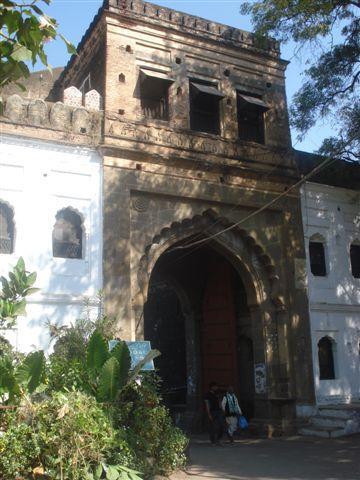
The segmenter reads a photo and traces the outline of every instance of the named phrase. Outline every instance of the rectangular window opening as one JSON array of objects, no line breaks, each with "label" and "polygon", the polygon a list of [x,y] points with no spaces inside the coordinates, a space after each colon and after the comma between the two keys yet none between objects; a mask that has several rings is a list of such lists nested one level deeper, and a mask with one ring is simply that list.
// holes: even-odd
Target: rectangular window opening
[{"label": "rectangular window opening", "polygon": [[237,105],[238,127],[239,140],[241,140],[253,142],[261,144],[265,144],[264,113],[269,109],[263,101],[261,96],[254,94],[250,95],[237,90]]},{"label": "rectangular window opening", "polygon": [[224,97],[224,96],[213,83],[196,79],[197,80],[190,81],[190,126],[191,130],[218,135],[220,134],[220,102]]},{"label": "rectangular window opening", "polygon": [[319,242],[310,241],[309,246],[310,263],[311,271],[314,276],[326,276],[327,272],[326,273],[326,268],[325,251],[323,243]]},{"label": "rectangular window opening", "polygon": [[140,69],[140,93],[142,114],[145,118],[169,121],[169,93],[168,95],[169,88],[174,81],[164,73],[162,72],[145,69]]},{"label": "rectangular window opening", "polygon": [[350,248],[351,272],[352,271],[353,278],[360,278],[360,245],[354,244],[352,244]]}]

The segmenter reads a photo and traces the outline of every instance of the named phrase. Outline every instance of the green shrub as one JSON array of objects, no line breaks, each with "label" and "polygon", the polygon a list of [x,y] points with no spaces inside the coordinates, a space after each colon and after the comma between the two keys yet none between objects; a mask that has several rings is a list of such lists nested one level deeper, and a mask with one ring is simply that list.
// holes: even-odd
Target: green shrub
[{"label": "green shrub", "polygon": [[135,468],[141,471],[148,477],[158,474],[167,474],[184,466],[186,461],[185,451],[188,441],[184,434],[177,427],[173,426],[168,410],[160,403],[160,399],[152,387],[145,383],[141,386],[137,385],[128,386],[122,393],[115,415],[118,427],[125,426],[127,442],[135,454]]},{"label": "green shrub", "polygon": [[46,392],[50,395],[54,392],[68,392],[74,390],[87,393],[90,393],[89,388],[89,384],[86,367],[84,361],[78,360],[77,359],[67,360],[60,356],[56,355],[52,355],[49,360],[46,367],[46,378],[47,376],[46,385]]},{"label": "green shrub", "polygon": [[36,437],[31,426],[26,424],[12,422],[8,419],[9,424],[6,433],[0,437],[0,480],[11,480],[21,478],[30,478],[33,469],[39,461],[40,450],[37,443]]},{"label": "green shrub", "polygon": [[132,454],[120,429],[115,432],[108,417],[98,404],[94,398],[75,392],[66,395],[61,393],[54,393],[53,397],[40,403],[30,403],[21,407],[14,413],[9,415],[8,427],[6,431],[0,438],[0,471],[3,476],[3,480],[12,480],[23,477],[28,479],[35,468],[43,469],[49,479],[62,478],[68,480],[86,480],[89,470],[94,468],[102,462],[110,464],[116,455],[116,460],[123,465],[132,465]]}]

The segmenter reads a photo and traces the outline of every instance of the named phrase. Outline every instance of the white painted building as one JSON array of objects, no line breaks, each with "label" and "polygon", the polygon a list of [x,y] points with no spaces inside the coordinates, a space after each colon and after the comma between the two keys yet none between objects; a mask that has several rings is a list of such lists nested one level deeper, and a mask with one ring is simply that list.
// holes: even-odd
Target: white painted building
[{"label": "white painted building", "polygon": [[68,146],[61,143],[1,134],[0,142],[0,275],[6,274],[17,261],[20,256],[24,258],[27,270],[39,273],[36,285],[42,291],[28,297],[27,317],[18,319],[17,330],[6,334],[20,351],[29,351],[35,348],[48,348],[49,338],[46,322],[65,324],[83,315],[85,298],[94,298],[102,286],[102,178],[101,159],[95,150],[79,146]]},{"label": "white painted building", "polygon": [[313,364],[317,405],[322,405],[352,403],[360,400],[360,192],[353,190],[308,182],[302,188],[302,210],[307,260],[307,277],[312,336]]}]

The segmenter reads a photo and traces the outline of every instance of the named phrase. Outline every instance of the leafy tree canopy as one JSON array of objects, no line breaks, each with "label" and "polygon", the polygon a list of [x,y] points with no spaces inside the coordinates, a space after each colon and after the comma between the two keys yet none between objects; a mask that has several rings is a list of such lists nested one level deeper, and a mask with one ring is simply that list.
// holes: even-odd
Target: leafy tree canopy
[{"label": "leafy tree canopy", "polygon": [[9,83],[16,81],[20,88],[24,89],[19,80],[29,77],[30,73],[28,63],[31,62],[33,66],[37,61],[41,61],[45,66],[49,68],[48,60],[44,48],[46,43],[59,37],[65,42],[69,53],[76,53],[75,47],[57,31],[58,26],[56,20],[46,15],[43,10],[38,6],[44,4],[49,5],[51,0],[20,0],[16,1],[8,0],[0,0],[0,89]]},{"label": "leafy tree canopy", "polygon": [[[295,94],[290,112],[292,125],[297,130],[299,140],[303,139],[305,135],[319,119],[327,118],[333,127],[334,136],[325,139],[319,151],[320,154],[344,160],[360,161],[360,95],[359,91],[360,77],[360,1],[336,0],[264,0],[260,1],[247,1],[242,3],[241,10],[242,14],[250,14],[257,33],[260,37],[271,35],[284,42],[292,40],[302,47],[310,45],[314,60],[305,72],[305,80],[299,91]],[[335,43],[332,35],[340,28],[340,40]]]}]

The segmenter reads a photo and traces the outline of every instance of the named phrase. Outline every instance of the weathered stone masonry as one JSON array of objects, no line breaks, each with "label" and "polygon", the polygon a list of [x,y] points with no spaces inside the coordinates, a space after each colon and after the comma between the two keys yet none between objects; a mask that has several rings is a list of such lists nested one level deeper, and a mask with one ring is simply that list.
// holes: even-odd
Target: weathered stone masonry
[{"label": "weathered stone masonry", "polygon": [[[105,3],[79,45],[78,56],[73,57],[55,84],[49,98],[62,101],[64,89],[71,87],[81,88],[86,77],[102,97],[103,116],[100,137],[92,135],[94,129],[77,125],[76,107],[50,106],[62,110],[68,126],[65,132],[55,134],[64,142],[74,142],[84,138],[96,142],[104,160],[104,282],[107,313],[118,317],[120,336],[130,339],[142,339],[144,330],[144,307],[153,270],[165,251],[195,236],[218,235],[212,243],[232,264],[245,286],[250,314],[255,364],[266,364],[267,379],[266,392],[254,393],[255,417],[260,424],[270,429],[289,430],[294,427],[295,405],[314,402],[308,310],[305,286],[297,280],[297,267],[305,258],[299,194],[294,192],[227,233],[221,231],[246,217],[284,191],[299,178],[290,139],[285,90],[285,61],[280,59],[278,45],[271,40],[265,48],[257,48],[252,34],[136,0],[117,2],[112,0]],[[189,110],[190,82],[213,83],[223,97],[219,104],[219,135],[191,130]],[[266,107],[264,118],[265,144],[240,140],[238,134],[237,95],[239,91],[260,99]],[[141,72],[145,68],[168,79],[168,121],[144,118],[141,100]],[[18,133],[37,136],[39,127],[23,126],[27,121],[16,127]],[[49,116],[52,133],[57,128]],[[87,113],[91,117],[100,118],[98,113]],[[66,113],[69,107],[73,116]]]}]

